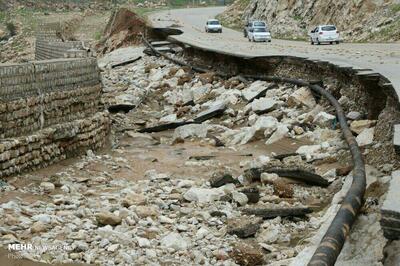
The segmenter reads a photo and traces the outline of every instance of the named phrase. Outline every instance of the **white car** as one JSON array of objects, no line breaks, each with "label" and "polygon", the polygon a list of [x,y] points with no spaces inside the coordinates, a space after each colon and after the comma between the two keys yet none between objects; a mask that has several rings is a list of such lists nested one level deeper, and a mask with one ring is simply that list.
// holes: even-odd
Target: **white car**
[{"label": "white car", "polygon": [[249,41],[258,42],[271,42],[272,40],[271,35],[267,28],[265,27],[256,27],[258,28],[253,28],[249,29],[248,34],[248,39]]},{"label": "white car", "polygon": [[222,26],[218,20],[216,19],[211,19],[206,22],[205,31],[208,33],[213,32],[222,33]]},{"label": "white car", "polygon": [[339,44],[340,42],[340,36],[336,26],[334,25],[320,25],[310,32],[310,40],[312,45],[316,44],[327,43],[333,44],[334,43]]},{"label": "white car", "polygon": [[251,29],[256,28],[266,28],[267,26],[265,22],[263,21],[253,21],[249,22],[245,25],[243,33],[244,33],[244,37],[248,37],[248,33]]}]

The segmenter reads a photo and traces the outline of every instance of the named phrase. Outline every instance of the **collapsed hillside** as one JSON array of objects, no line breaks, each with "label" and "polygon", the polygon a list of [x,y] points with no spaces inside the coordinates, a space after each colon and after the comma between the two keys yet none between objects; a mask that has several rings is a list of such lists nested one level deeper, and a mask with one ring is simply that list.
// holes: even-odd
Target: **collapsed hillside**
[{"label": "collapsed hillside", "polygon": [[369,0],[351,1],[341,0],[333,1],[311,0],[237,0],[224,13],[220,15],[220,19],[228,26],[233,27],[241,27],[245,21],[255,19],[265,20],[269,25],[275,37],[295,39],[303,39],[307,38],[307,33],[314,27],[319,24],[336,24],[340,30],[343,38],[347,41],[400,41],[400,0]]}]

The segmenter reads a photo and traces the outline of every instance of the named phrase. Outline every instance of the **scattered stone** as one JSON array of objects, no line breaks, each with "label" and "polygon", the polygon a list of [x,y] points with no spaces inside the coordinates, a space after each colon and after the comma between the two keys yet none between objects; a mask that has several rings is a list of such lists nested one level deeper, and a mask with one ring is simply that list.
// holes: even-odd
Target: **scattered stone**
[{"label": "scattered stone", "polygon": [[375,128],[365,128],[356,138],[356,140],[359,146],[362,147],[369,145],[370,145],[373,143],[374,137]]},{"label": "scattered stone", "polygon": [[145,238],[137,237],[136,239],[138,243],[139,247],[144,248],[151,247],[151,244],[149,240]]},{"label": "scattered stone", "polygon": [[122,206],[127,207],[127,208],[133,205],[145,205],[147,201],[144,195],[143,194],[139,194],[133,193],[132,194],[128,194],[121,202]]},{"label": "scattered stone", "polygon": [[362,118],[362,114],[360,112],[354,111],[349,112],[346,116],[346,118],[347,118],[351,120],[358,120]]},{"label": "scattered stone", "polygon": [[233,193],[232,191],[232,198],[234,202],[238,203],[239,206],[243,206],[247,204],[248,200],[247,196],[243,193],[234,191]]},{"label": "scattered stone", "polygon": [[242,193],[246,195],[248,199],[248,203],[252,203],[254,204],[259,202],[260,198],[260,193],[259,189],[255,187],[250,187],[252,188],[245,188],[239,191]]},{"label": "scattered stone", "polygon": [[96,214],[96,218],[97,222],[101,225],[110,225],[114,226],[120,224],[121,224],[122,220],[120,217],[110,212],[103,212]]},{"label": "scattered stone", "polygon": [[242,266],[246,266],[263,265],[264,263],[264,257],[262,252],[260,248],[257,248],[251,245],[241,242],[240,242],[236,244],[235,245],[232,250],[229,254],[234,260],[236,263]]},{"label": "scattered stone", "polygon": [[314,97],[312,93],[309,88],[303,87],[294,92],[292,95],[290,95],[287,101],[288,106],[291,107],[304,106],[311,109],[315,107],[316,106],[316,102]]},{"label": "scattered stone", "polygon": [[207,135],[207,125],[197,124],[188,124],[190,125],[186,125],[176,128],[173,137],[174,140],[179,138],[181,139],[185,139],[191,137],[205,138]]},{"label": "scattered stone", "polygon": [[196,188],[192,187],[183,195],[184,199],[191,202],[192,201],[203,203],[215,201],[220,199],[221,197],[225,195],[224,191],[220,189],[213,188],[213,189],[200,188]]},{"label": "scattered stone", "polygon": [[268,85],[265,81],[255,81],[247,88],[242,91],[243,97],[248,101],[252,99],[265,89]]},{"label": "scattered stone", "polygon": [[301,135],[305,133],[303,132],[305,132],[303,128],[298,126],[294,126],[294,128],[293,129],[296,134],[297,135]]},{"label": "scattered stone", "polygon": [[269,112],[277,108],[278,104],[275,100],[268,98],[263,98],[259,99],[255,99],[251,104],[252,111],[258,114],[262,114],[268,112]]},{"label": "scattered stone", "polygon": [[228,219],[227,222],[227,233],[232,235],[236,235],[240,238],[244,238],[253,237],[257,232],[260,228],[260,224],[262,223],[262,218],[258,218],[243,216],[244,217]]},{"label": "scattered stone", "polygon": [[173,232],[168,234],[161,239],[161,246],[168,248],[171,248],[175,250],[186,250],[189,246],[189,245],[185,239],[178,233]]},{"label": "scattered stone", "polygon": [[35,222],[31,227],[30,230],[32,234],[46,232],[48,229],[47,225],[45,223],[38,221],[39,222]]},{"label": "scattered stone", "polygon": [[357,121],[353,121],[350,125],[350,128],[353,133],[357,134],[361,134],[362,131],[364,131],[364,129],[373,127],[376,123],[376,121],[374,120],[355,120]]},{"label": "scattered stone", "polygon": [[42,182],[40,185],[40,186],[43,190],[46,193],[50,193],[54,191],[55,189],[55,185],[53,183],[47,182]]},{"label": "scattered stone", "polygon": [[210,180],[210,183],[211,187],[216,188],[223,186],[230,183],[235,184],[239,182],[233,178],[232,175],[231,175],[227,173],[215,172]]},{"label": "scattered stone", "polygon": [[321,127],[326,128],[332,128],[334,124],[333,124],[336,120],[336,116],[332,115],[322,111],[316,115],[313,122]]},{"label": "scattered stone", "polygon": [[286,125],[281,125],[283,124],[279,125],[278,126],[275,131],[269,138],[266,142],[267,145],[269,145],[279,141],[288,136],[289,130]]},{"label": "scattered stone", "polygon": [[272,183],[274,190],[274,194],[280,197],[281,198],[293,198],[294,194],[294,192],[293,185],[290,184],[282,180],[277,180]]},{"label": "scattered stone", "polygon": [[159,214],[157,208],[152,206],[137,206],[135,210],[136,214],[141,218],[151,217],[155,217]]}]

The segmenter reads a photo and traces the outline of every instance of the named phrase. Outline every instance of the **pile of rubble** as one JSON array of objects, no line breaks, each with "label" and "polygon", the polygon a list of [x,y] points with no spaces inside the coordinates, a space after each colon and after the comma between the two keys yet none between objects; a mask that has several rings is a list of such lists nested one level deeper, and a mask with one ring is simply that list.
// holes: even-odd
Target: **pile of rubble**
[{"label": "pile of rubble", "polygon": [[[104,103],[112,113],[114,137],[111,150],[96,156],[91,150],[75,164],[46,175],[38,173],[18,176],[2,187],[3,193],[18,193],[22,195],[0,205],[0,212],[3,218],[0,222],[0,244],[30,243],[36,246],[53,244],[64,249],[38,250],[36,254],[22,252],[23,256],[33,260],[55,263],[76,262],[131,265],[160,263],[185,265],[194,264],[232,265],[289,264],[308,244],[315,244],[311,239],[323,222],[326,209],[344,181],[351,181],[351,159],[345,143],[342,139],[333,110],[307,88],[247,80],[237,77],[225,80],[212,73],[197,74],[159,58],[142,55],[135,63],[126,66],[110,68],[103,64]],[[373,131],[375,122],[362,120],[356,112],[348,113],[353,133],[358,134],[357,140],[364,148],[374,145]],[[379,178],[370,183],[384,184],[388,179],[374,172]],[[373,225],[378,225],[374,240],[381,241],[378,221],[373,220]],[[376,210],[376,204],[371,199],[369,210]],[[379,257],[364,256],[375,263]],[[363,247],[352,247],[351,251],[359,252]],[[20,186],[18,180],[22,180],[31,184]]]}]

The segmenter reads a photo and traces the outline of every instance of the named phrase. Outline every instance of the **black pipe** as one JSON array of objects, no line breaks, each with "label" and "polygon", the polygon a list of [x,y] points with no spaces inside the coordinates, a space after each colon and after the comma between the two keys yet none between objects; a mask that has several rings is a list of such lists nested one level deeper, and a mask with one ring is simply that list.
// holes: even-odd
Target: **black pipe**
[{"label": "black pipe", "polygon": [[[246,75],[245,78],[249,78],[274,82],[287,83],[310,88],[313,91],[325,97],[335,109],[342,131],[344,137],[350,150],[353,160],[354,167],[353,172],[353,180],[350,188],[344,199],[340,208],[320,243],[309,263],[308,266],[333,266],[335,263],[341,251],[352,226],[356,219],[357,215],[361,209],[366,188],[366,181],[365,166],[362,154],[354,136],[351,132],[346,119],[345,114],[341,106],[334,96],[317,84],[312,84],[303,80],[297,79],[272,76],[254,75]],[[179,65],[187,66],[196,71],[205,72],[206,70],[190,66],[190,65],[170,57],[169,56],[154,49],[148,41],[144,39],[145,44],[156,53],[166,58]],[[216,75],[223,77],[230,77],[224,73],[217,72]]]}]

